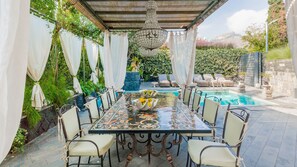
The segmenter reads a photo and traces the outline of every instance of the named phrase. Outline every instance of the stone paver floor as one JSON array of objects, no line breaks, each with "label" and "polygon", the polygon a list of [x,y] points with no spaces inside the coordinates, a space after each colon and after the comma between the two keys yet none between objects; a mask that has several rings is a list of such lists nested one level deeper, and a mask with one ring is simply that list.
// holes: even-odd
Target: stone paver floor
[{"label": "stone paver floor", "polygon": [[[249,127],[242,146],[241,153],[246,167],[297,167],[297,105],[291,103],[291,105],[267,106],[249,107],[251,115],[249,123]],[[53,128],[25,146],[25,152],[14,156],[15,157],[8,156],[4,162],[0,166],[3,167],[61,167],[65,165],[62,159],[63,143],[58,141],[57,132],[57,128]],[[160,157],[153,157],[150,166],[147,162],[147,157],[138,157],[134,154],[134,158],[129,166],[132,167],[146,166],[157,167],[165,167],[169,166],[166,160],[165,155]],[[187,142],[182,142],[181,151],[180,155],[176,158],[176,147],[173,147],[170,151],[173,155],[175,167],[184,167],[186,162]],[[124,166],[126,157],[129,151],[126,146],[125,149],[120,148],[121,159],[121,163],[118,163],[114,144],[111,150],[112,150],[111,155],[113,167],[120,167]],[[223,117],[225,113],[225,107],[221,107],[218,118],[218,126],[222,126],[223,122]],[[81,112],[82,120],[87,121],[87,112]],[[107,158],[103,166],[109,166]],[[87,161],[87,158],[83,158],[83,161]],[[71,160],[77,161],[76,157]]]}]

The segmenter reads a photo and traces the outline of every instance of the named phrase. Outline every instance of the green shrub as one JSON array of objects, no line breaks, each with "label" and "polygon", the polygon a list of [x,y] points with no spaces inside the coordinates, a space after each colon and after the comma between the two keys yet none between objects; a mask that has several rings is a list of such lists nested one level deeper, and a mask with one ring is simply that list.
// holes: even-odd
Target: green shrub
[{"label": "green shrub", "polygon": [[[238,67],[241,56],[248,53],[243,49],[218,48],[212,48],[208,49],[197,49],[196,53],[195,68],[195,74],[217,73],[221,73],[227,76],[233,76],[237,75],[238,71]],[[143,77],[145,81],[149,80],[150,76],[155,76],[158,74],[171,74],[172,70],[171,61],[169,55],[169,49],[162,49],[156,56],[148,57],[142,57],[141,69],[143,70]]]},{"label": "green shrub", "polygon": [[86,81],[88,82],[82,82],[80,83],[83,93],[87,96],[91,95],[92,92],[99,92],[103,90],[105,86],[102,84],[95,84],[91,81]]},{"label": "green shrub", "polygon": [[24,147],[26,139],[27,131],[27,130],[20,128],[19,128],[15,137],[13,141],[12,146],[10,150],[11,153],[20,153],[24,151]]},{"label": "green shrub", "polygon": [[227,76],[233,76],[237,75],[239,65],[240,57],[248,52],[242,49],[230,49],[224,48],[222,49],[217,49],[197,50],[196,53],[195,70],[195,74],[219,73],[223,74]]},{"label": "green shrub", "polygon": [[144,57],[142,58],[142,62],[140,66],[140,68],[143,72],[143,77],[145,81],[149,80],[150,76],[155,76],[158,74],[171,74],[172,72],[171,59],[170,61],[169,54],[169,50],[165,49],[161,49],[159,53],[157,55],[150,57]]},{"label": "green shrub", "polygon": [[290,59],[291,57],[290,49],[287,45],[286,47],[277,48],[275,49],[271,49],[266,55],[266,60],[268,61],[275,60],[286,59]]}]

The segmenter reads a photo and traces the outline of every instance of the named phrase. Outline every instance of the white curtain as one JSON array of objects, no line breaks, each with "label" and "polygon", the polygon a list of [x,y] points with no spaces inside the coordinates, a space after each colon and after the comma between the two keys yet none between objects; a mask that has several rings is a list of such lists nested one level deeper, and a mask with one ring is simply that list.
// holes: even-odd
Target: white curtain
[{"label": "white curtain", "polygon": [[105,86],[108,88],[115,88],[113,89],[118,90],[123,87],[126,73],[127,60],[128,48],[128,38],[127,33],[117,34],[112,34],[111,37],[108,31],[105,31],[104,38],[104,47],[99,47],[100,55],[104,70]]},{"label": "white curtain", "polygon": [[30,77],[31,79],[35,81],[34,88],[33,86],[31,101],[32,99],[32,106],[36,108],[37,109],[41,109],[44,104],[45,100],[45,97],[43,92],[39,84],[39,81],[42,76],[45,69],[46,65],[48,59],[51,46],[52,38],[52,33],[55,26],[52,24],[40,18],[33,15],[31,15],[30,29],[29,38],[29,47],[28,64],[27,73]]},{"label": "white curtain", "polygon": [[66,31],[67,30],[61,30],[60,33],[60,38],[63,51],[67,66],[68,66],[70,72],[73,77],[73,87],[76,93],[82,93],[82,90],[79,82],[76,76],[80,65],[81,58],[82,42],[82,38],[78,37],[71,33]]},{"label": "white curtain", "polygon": [[191,84],[193,80],[195,62],[196,48],[196,44],[197,26],[194,26],[194,27],[186,32],[170,32],[169,45],[171,61],[172,64],[173,74],[176,80],[180,87],[184,87],[187,85]]},{"label": "white curtain", "polygon": [[295,72],[297,76],[297,4],[296,0],[285,0],[286,4],[287,16],[286,14],[287,20],[287,29],[289,45],[291,52],[292,57],[295,71]]},{"label": "white curtain", "polygon": [[99,52],[99,48],[98,44],[96,44],[93,42],[89,40],[85,39],[83,40],[85,40],[85,44],[88,57],[89,64],[92,70],[91,77],[91,81],[93,81],[93,83],[97,84],[98,82],[98,80],[96,72],[96,66],[98,62]]},{"label": "white curtain", "polygon": [[9,151],[16,133],[18,129],[22,113],[22,108],[24,96],[24,92],[27,66],[28,48],[29,26],[30,20],[29,13],[30,1],[24,0],[0,0],[0,30],[1,34],[0,41],[0,126],[0,163],[1,163]]}]

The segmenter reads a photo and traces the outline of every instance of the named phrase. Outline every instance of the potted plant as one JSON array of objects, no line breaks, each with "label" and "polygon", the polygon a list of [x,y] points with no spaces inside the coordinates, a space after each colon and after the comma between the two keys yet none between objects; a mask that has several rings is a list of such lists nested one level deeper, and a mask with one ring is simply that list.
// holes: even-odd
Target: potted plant
[{"label": "potted plant", "polygon": [[271,75],[267,73],[262,73],[261,77],[262,75],[263,86],[264,90],[263,88],[263,93],[266,99],[270,100],[274,97],[272,97],[273,89],[271,84],[270,83],[270,79]]},{"label": "potted plant", "polygon": [[245,86],[244,81],[246,73],[244,72],[239,72],[238,77],[239,75],[239,80],[238,84],[239,92],[241,93],[245,93]]}]

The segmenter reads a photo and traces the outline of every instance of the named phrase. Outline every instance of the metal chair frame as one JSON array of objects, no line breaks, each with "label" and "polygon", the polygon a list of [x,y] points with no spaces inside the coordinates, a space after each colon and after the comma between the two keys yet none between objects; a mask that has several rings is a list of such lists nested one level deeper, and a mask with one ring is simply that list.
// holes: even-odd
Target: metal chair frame
[{"label": "metal chair frame", "polygon": [[[65,127],[63,119],[62,118],[61,120],[61,124],[64,136],[66,143],[66,149],[67,147],[66,156],[66,166],[68,167],[74,165],[80,166],[81,165],[101,165],[101,167],[103,167],[103,163],[106,156],[106,152],[104,155],[100,155],[99,153],[99,149],[97,145],[97,144],[90,140],[75,140],[79,137],[82,137],[82,130],[80,120],[77,109],[76,110],[76,114],[78,119],[79,131],[72,139],[68,139],[67,137],[67,133]],[[100,163],[90,163],[90,160],[91,156],[89,156],[89,158],[88,163],[81,163],[81,156],[70,156],[69,153],[69,147],[71,143],[75,143],[76,142],[89,142],[96,146],[97,151],[97,155],[100,160]],[[67,104],[63,106],[62,106],[58,112],[58,115],[61,119],[62,117],[62,115],[66,113],[70,109],[75,106]],[[71,157],[78,157],[78,162],[76,163],[69,164],[69,158]],[[111,161],[110,152],[110,148],[108,151],[109,163],[110,167],[111,167]]]}]

